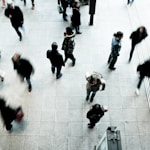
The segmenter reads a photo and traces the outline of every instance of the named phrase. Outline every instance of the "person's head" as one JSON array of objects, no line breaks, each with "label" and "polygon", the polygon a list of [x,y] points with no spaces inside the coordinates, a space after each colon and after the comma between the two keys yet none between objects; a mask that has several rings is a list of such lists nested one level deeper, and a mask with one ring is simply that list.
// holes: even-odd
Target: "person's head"
[{"label": "person's head", "polygon": [[113,35],[115,36],[117,40],[121,40],[123,37],[123,32],[119,31]]},{"label": "person's head", "polygon": [[108,111],[108,106],[104,105],[103,104],[102,109],[105,113],[106,112]]},{"label": "person's head", "polygon": [[67,27],[66,30],[65,34],[66,33],[68,35],[72,35],[73,33],[72,28],[71,27]]},{"label": "person's head", "polygon": [[56,42],[53,42],[51,46],[52,48],[52,50],[57,50],[58,46]]},{"label": "person's head", "polygon": [[7,7],[11,9],[15,8],[14,7],[12,1],[13,0],[7,0]]},{"label": "person's head", "polygon": [[140,33],[144,33],[146,30],[147,29],[143,26],[141,26],[137,29]]},{"label": "person's head", "polygon": [[16,62],[20,59],[21,55],[19,53],[15,53],[12,58],[13,61]]}]

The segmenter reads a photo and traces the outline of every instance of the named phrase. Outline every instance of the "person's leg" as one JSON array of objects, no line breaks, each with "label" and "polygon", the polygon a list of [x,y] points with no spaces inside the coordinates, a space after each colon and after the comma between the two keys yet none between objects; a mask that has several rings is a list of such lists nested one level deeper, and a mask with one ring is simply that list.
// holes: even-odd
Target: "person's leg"
[{"label": "person's leg", "polygon": [[24,6],[26,6],[26,0],[24,0]]},{"label": "person's leg", "polygon": [[14,27],[14,28],[18,35],[20,39],[18,40],[22,41],[22,35],[20,31],[19,30],[18,31],[19,27]]},{"label": "person's leg", "polygon": [[65,51],[65,58],[64,62],[65,64],[68,58],[69,58],[67,53]]},{"label": "person's leg", "polygon": [[72,66],[75,66],[75,62],[76,60],[73,54],[69,54],[69,57],[72,61]]},{"label": "person's leg", "polygon": [[144,76],[140,76],[139,79],[139,81],[137,85],[136,91],[135,91],[138,96],[139,94],[139,90],[141,86],[142,82],[144,78]]},{"label": "person's leg", "polygon": [[34,0],[31,0],[32,5],[32,9],[31,7],[32,11],[35,7]]},{"label": "person's leg", "polygon": [[88,125],[89,128],[93,128],[95,126],[95,122],[94,119],[90,119],[89,118],[90,122]]},{"label": "person's leg", "polygon": [[110,62],[112,58],[111,52],[108,59],[108,63],[110,63]]},{"label": "person's leg", "polygon": [[90,89],[86,89],[86,94],[87,92],[86,99],[88,101],[91,91]]},{"label": "person's leg", "polygon": [[55,66],[52,65],[51,68],[52,73],[55,73]]},{"label": "person's leg", "polygon": [[28,90],[30,93],[32,89],[31,80],[30,82],[30,77],[26,77],[26,79],[28,86]]},{"label": "person's leg", "polygon": [[93,100],[96,94],[96,92],[93,92],[90,99],[90,102],[93,102]]},{"label": "person's leg", "polygon": [[5,7],[5,0],[2,0],[2,7]]},{"label": "person's leg", "polygon": [[133,42],[131,44],[131,49],[129,59],[129,63],[131,61],[133,54],[136,44]]},{"label": "person's leg", "polygon": [[116,69],[114,66],[116,62],[118,57],[114,55],[113,54],[112,59],[110,62],[109,69],[113,69],[112,70]]},{"label": "person's leg", "polygon": [[13,128],[12,127],[11,123],[7,123],[5,124],[6,126],[6,130],[9,131]]},{"label": "person's leg", "polygon": [[57,69],[56,78],[59,79],[62,75],[61,70],[61,66],[57,67]]},{"label": "person's leg", "polygon": [[66,10],[68,8],[64,7],[63,7],[63,17],[64,21],[67,21],[66,15],[67,17]]}]

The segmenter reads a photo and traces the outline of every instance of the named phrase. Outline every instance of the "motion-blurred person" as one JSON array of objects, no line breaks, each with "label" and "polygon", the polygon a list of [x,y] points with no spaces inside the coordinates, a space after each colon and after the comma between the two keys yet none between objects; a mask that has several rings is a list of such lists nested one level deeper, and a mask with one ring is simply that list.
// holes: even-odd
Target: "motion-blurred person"
[{"label": "motion-blurred person", "polygon": [[76,32],[76,34],[81,34],[80,29],[79,28],[81,23],[80,18],[80,11],[79,10],[80,6],[80,2],[77,0],[75,0],[74,4],[73,2],[72,10],[72,14],[71,19],[73,28],[75,28]]},{"label": "motion-blurred person", "polygon": [[88,73],[86,73],[86,78],[87,82],[86,87],[87,96],[86,97],[86,101],[88,101],[90,96],[91,93],[90,103],[91,102],[93,102],[93,100],[96,94],[96,92],[100,90],[101,91],[105,90],[105,86],[106,82],[103,78],[101,74],[96,72],[94,72],[90,74]]},{"label": "motion-blurred person", "polygon": [[69,21],[67,20],[67,16],[66,12],[69,2],[68,0],[58,0],[58,5],[60,5],[60,3],[63,8],[63,17],[64,21]]},{"label": "motion-blurred person", "polygon": [[137,28],[137,30],[132,32],[130,36],[131,42],[131,49],[129,59],[129,63],[131,61],[134,50],[136,45],[139,43],[148,36],[146,28],[143,26],[139,26],[141,27]]},{"label": "motion-blurred person", "polygon": [[[32,6],[31,10],[32,9],[33,11],[35,7],[34,0],[31,0]],[[24,1],[24,5],[26,6],[26,0],[21,0]]]},{"label": "motion-blurred person", "polygon": [[72,66],[76,65],[75,64],[76,59],[75,58],[73,54],[74,49],[75,45],[74,39],[75,35],[76,34],[72,31],[71,27],[67,27],[66,30],[66,32],[64,34],[64,40],[62,46],[62,50],[64,50],[65,56],[65,61],[63,62],[66,62],[68,58],[72,60]]},{"label": "motion-blurred person", "polygon": [[22,119],[24,115],[21,107],[20,106],[16,108],[12,108],[12,107],[6,105],[6,101],[2,98],[0,98],[0,108],[1,116],[7,131],[11,131],[12,127],[12,124],[11,124],[14,120],[18,122],[20,122]]},{"label": "motion-blurred person", "polygon": [[18,6],[13,6],[12,2],[11,4],[10,2],[7,6],[7,8],[5,10],[5,16],[9,18],[13,27],[17,33],[19,37],[19,40],[22,41],[22,35],[20,31],[19,32],[19,28],[23,28],[24,18],[23,19],[23,14],[21,10]]},{"label": "motion-blurred person", "polygon": [[149,78],[150,76],[150,59],[146,61],[142,64],[138,65],[137,70],[137,71],[139,74],[139,81],[137,85],[136,94],[139,95],[139,90],[141,86],[142,82],[146,76],[147,77]]},{"label": "motion-blurred person", "polygon": [[112,40],[111,48],[111,52],[109,58],[108,59],[109,69],[114,70],[116,69],[114,66],[116,62],[119,55],[119,53],[121,49],[121,40],[123,37],[123,33],[119,31],[112,36],[114,36]]},{"label": "motion-blurred person", "polygon": [[108,111],[108,106],[103,106],[99,104],[94,104],[96,105],[93,105],[89,111],[87,113],[87,118],[89,119],[90,123],[88,125],[89,128],[93,128],[98,121],[100,121],[100,120],[104,115],[104,113]]},{"label": "motion-blurred person", "polygon": [[58,46],[56,42],[53,42],[51,46],[52,48],[52,50],[47,50],[47,57],[50,61],[51,63],[51,67],[52,73],[55,73],[55,67],[57,69],[56,78],[57,79],[59,79],[62,75],[61,70],[62,66],[65,66],[62,55],[58,52],[57,47],[58,49]]},{"label": "motion-blurred person", "polygon": [[4,9],[5,5],[5,0],[2,0],[2,6]]},{"label": "motion-blurred person", "polygon": [[20,76],[23,82],[25,77],[26,80],[28,85],[28,91],[31,92],[32,88],[31,82],[30,79],[31,74],[35,72],[34,71],[33,67],[29,61],[27,59],[21,58],[21,55],[17,53],[16,52],[12,58],[12,61],[14,66],[14,70],[17,70],[17,72]]},{"label": "motion-blurred person", "polygon": [[134,1],[135,0],[127,0],[127,5],[129,5],[130,4],[131,6]]}]

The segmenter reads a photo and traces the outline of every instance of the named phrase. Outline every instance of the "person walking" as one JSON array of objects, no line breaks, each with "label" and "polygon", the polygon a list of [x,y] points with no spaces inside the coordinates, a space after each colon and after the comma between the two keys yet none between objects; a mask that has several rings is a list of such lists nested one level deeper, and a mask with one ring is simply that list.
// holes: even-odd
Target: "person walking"
[{"label": "person walking", "polygon": [[80,14],[79,7],[80,9],[80,4],[78,0],[75,0],[74,4],[73,2],[72,10],[72,14],[71,19],[72,23],[72,27],[75,28],[76,34],[81,34],[80,29],[80,25],[81,23],[80,18]]},{"label": "person walking", "polygon": [[75,45],[74,39],[75,35],[75,33],[73,32],[71,27],[67,27],[66,30],[66,32],[64,34],[64,40],[62,46],[62,50],[64,50],[65,56],[65,61],[63,62],[66,62],[68,58],[72,60],[72,66],[76,65],[75,64],[76,59],[73,54],[74,49]]},{"label": "person walking", "polygon": [[143,81],[145,77],[148,77],[149,79],[150,75],[150,59],[149,59],[144,62],[144,63],[137,66],[137,71],[139,74],[139,82],[138,82],[136,90],[136,94],[139,95],[139,90]]},{"label": "person walking", "polygon": [[90,100],[89,99],[91,93],[90,103],[91,102],[93,102],[93,100],[96,94],[96,92],[100,90],[101,91],[105,90],[105,86],[106,82],[103,78],[101,74],[96,72],[94,72],[90,74],[88,73],[86,73],[86,77],[85,75],[87,81],[86,88],[86,94],[87,92],[86,101]]},{"label": "person walking", "polygon": [[114,36],[112,40],[111,48],[111,52],[109,58],[108,59],[109,69],[114,70],[116,69],[114,66],[116,62],[119,55],[119,53],[121,49],[121,40],[123,37],[123,33],[120,31],[118,31],[118,32],[114,34]]},{"label": "person walking", "polygon": [[127,0],[127,5],[129,5],[130,4],[131,6],[134,1],[135,0]]},{"label": "person walking", "polygon": [[67,18],[67,16],[66,11],[69,4],[68,0],[58,0],[58,5],[60,5],[60,3],[63,9],[63,17],[64,21],[68,21]]},{"label": "person walking", "polygon": [[2,0],[2,8],[6,7],[5,6],[5,0]]},{"label": "person walking", "polygon": [[97,122],[101,121],[100,120],[104,115],[104,113],[108,111],[108,106],[103,105],[105,106],[98,104],[94,104],[96,105],[93,105],[89,111],[87,113],[87,118],[89,119],[90,123],[88,123],[88,128],[93,128]]},{"label": "person walking", "polygon": [[129,57],[129,63],[131,61],[135,47],[135,46],[148,36],[146,28],[143,26],[141,26],[137,28],[137,30],[132,32],[130,36],[131,42],[131,49]]},{"label": "person walking", "polygon": [[58,52],[57,47],[58,49],[58,46],[56,42],[53,42],[51,46],[52,48],[52,50],[47,50],[47,57],[50,61],[51,63],[51,67],[52,73],[55,73],[55,67],[57,69],[56,78],[57,79],[59,79],[62,75],[61,70],[62,66],[65,66],[62,55]]},{"label": "person walking", "polygon": [[[32,5],[31,9],[34,10],[35,7],[34,0],[31,0]],[[26,0],[21,0],[24,1],[24,6],[26,6]]]},{"label": "person walking", "polygon": [[18,122],[20,122],[22,119],[24,115],[23,111],[22,110],[21,106],[17,107],[18,108],[13,108],[9,106],[6,105],[6,101],[4,100],[5,99],[0,97],[0,108],[1,116],[7,131],[11,131],[12,129],[12,123],[14,120]]},{"label": "person walking", "polygon": [[17,72],[20,76],[23,82],[25,77],[26,80],[28,85],[28,91],[31,92],[32,88],[32,87],[30,79],[31,74],[34,73],[34,69],[30,62],[26,59],[22,58],[21,59],[21,55],[17,53],[15,53],[12,58],[13,66],[14,66],[14,70],[17,70]]},{"label": "person walking", "polygon": [[5,16],[9,18],[13,27],[17,33],[19,37],[19,40],[22,41],[22,35],[20,31],[19,32],[19,28],[23,28],[24,19],[23,14],[21,10],[18,6],[13,6],[12,2],[11,4],[10,2],[7,6],[7,8],[5,10]]}]

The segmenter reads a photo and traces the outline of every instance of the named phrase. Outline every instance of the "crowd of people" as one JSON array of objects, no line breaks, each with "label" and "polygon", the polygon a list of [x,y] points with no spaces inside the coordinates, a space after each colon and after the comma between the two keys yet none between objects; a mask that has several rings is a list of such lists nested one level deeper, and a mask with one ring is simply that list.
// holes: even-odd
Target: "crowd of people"
[{"label": "crowd of people", "polygon": [[[52,73],[54,74],[56,68],[56,79],[60,79],[62,76],[61,70],[63,65],[64,68],[66,62],[69,58],[72,62],[72,66],[75,66],[76,62],[76,59],[74,55],[75,46],[76,44],[74,38],[77,34],[81,34],[80,29],[81,22],[80,5],[80,1],[76,0],[69,1],[67,0],[58,0],[58,5],[61,5],[63,9],[62,16],[64,21],[68,21],[67,15],[66,11],[68,6],[72,7],[71,26],[66,27],[64,34],[64,38],[62,41],[62,46],[61,48],[64,52],[64,60],[62,55],[58,52],[58,45],[56,41],[51,43],[51,50],[47,50],[46,54],[46,58],[50,60]],[[14,65],[14,71],[15,69],[23,82],[25,78],[28,85],[28,91],[31,92],[32,90],[32,85],[30,79],[31,76],[34,72],[34,68],[30,62],[30,61],[24,58],[20,54],[16,53],[12,56],[13,67]],[[97,91],[104,91],[106,86],[106,82],[101,74],[97,72],[93,72],[91,73],[87,73],[85,78],[87,82],[86,87],[86,96],[85,98],[87,102],[89,99],[92,104]],[[14,6],[12,3],[8,3],[5,11],[4,15],[9,18],[12,25],[19,37],[19,40],[22,41],[22,35],[18,28],[23,28],[24,19],[22,10],[18,6]],[[113,36],[111,46],[111,51],[108,59],[109,69],[114,70],[116,69],[115,65],[120,54],[121,48],[121,41],[123,37],[124,33],[121,31],[117,31]],[[16,109],[12,109],[11,107],[7,106],[4,99],[0,97],[0,109],[3,120],[7,130],[11,130],[12,128],[11,122],[17,118],[17,113],[23,110],[20,106]],[[87,112],[87,118],[91,121],[88,125],[89,128],[93,128],[100,118],[104,116],[104,113],[108,111],[108,107],[104,105],[96,104]],[[147,30],[145,26],[139,26],[136,30],[132,32],[129,38],[131,39],[131,50],[129,56],[129,63],[131,61],[135,47],[139,43],[148,36]],[[139,90],[144,77],[150,77],[150,59],[144,62],[144,63],[137,66],[137,73],[138,71],[140,76],[139,81],[137,85],[136,93],[139,94]],[[34,0],[31,0],[32,4],[32,8],[33,10],[35,5]],[[2,5],[5,5],[5,1],[2,1]],[[24,5],[26,5],[26,0],[24,0]],[[23,112],[22,115],[23,118]]]}]

